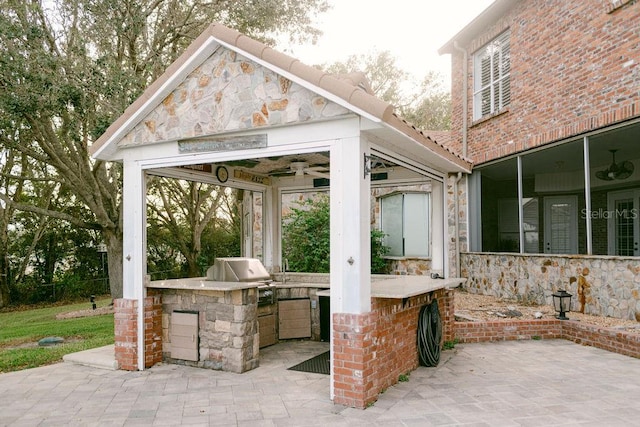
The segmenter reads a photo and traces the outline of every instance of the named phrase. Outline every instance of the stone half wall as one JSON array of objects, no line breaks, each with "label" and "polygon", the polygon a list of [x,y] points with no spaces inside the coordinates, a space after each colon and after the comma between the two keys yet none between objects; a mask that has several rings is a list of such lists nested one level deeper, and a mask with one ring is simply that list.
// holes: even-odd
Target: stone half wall
[{"label": "stone half wall", "polygon": [[[255,288],[228,291],[163,289],[162,294],[162,313],[163,360],[177,364],[240,373],[246,372],[259,366],[259,342],[257,312],[257,292]],[[172,314],[175,311],[186,311],[198,314],[198,361],[190,361],[172,358],[171,347]]]},{"label": "stone half wall", "polygon": [[608,257],[534,254],[525,255],[504,253],[461,253],[462,275],[468,279],[463,286],[468,292],[547,305],[552,304],[552,294],[559,289],[566,289],[572,296],[572,311],[595,315],[640,321],[640,264],[637,258],[629,257]]},{"label": "stone half wall", "polygon": [[400,375],[405,375],[418,367],[417,330],[420,309],[436,298],[443,326],[443,342],[454,340],[454,311],[452,290],[439,290],[429,294],[410,298],[405,300],[374,298],[372,302],[372,312],[360,314],[333,313],[333,338],[332,343],[333,359],[334,403],[357,408],[364,409],[376,401],[379,394],[399,381]]},{"label": "stone half wall", "polygon": [[347,114],[348,110],[312,92],[228,49],[220,48],[195,70],[120,142],[120,146],[125,146],[180,139],[267,126],[275,126],[323,119]]}]

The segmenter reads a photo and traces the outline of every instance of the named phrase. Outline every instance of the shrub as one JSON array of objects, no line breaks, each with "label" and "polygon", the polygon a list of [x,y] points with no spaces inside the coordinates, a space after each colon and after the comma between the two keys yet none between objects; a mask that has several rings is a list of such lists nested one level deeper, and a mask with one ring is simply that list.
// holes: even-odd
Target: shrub
[{"label": "shrub", "polygon": [[[283,256],[289,261],[289,270],[300,272],[329,273],[330,263],[330,205],[328,196],[323,195],[313,200],[307,200],[299,203],[300,207],[292,208],[290,213],[283,219]],[[388,252],[388,248],[383,244],[384,233],[376,229],[371,229],[371,273],[386,273],[386,262],[383,257]]]}]

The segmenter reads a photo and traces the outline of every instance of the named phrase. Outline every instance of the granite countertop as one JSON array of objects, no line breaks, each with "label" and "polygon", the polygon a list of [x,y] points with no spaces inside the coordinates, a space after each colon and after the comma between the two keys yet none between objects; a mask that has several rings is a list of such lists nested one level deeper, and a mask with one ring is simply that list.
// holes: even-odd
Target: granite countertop
[{"label": "granite countertop", "polygon": [[208,280],[204,277],[199,277],[197,278],[185,278],[154,281],[149,282],[146,286],[147,288],[170,289],[197,290],[230,291],[255,288],[263,284],[259,282],[224,282]]},{"label": "granite countertop", "polygon": [[[441,289],[457,287],[467,279],[461,278],[433,279],[428,276],[417,276],[403,275],[398,276],[375,278],[371,284],[371,297],[380,298],[402,299],[435,291]],[[170,289],[199,290],[229,291],[254,288],[264,284],[260,282],[224,282],[207,280],[205,276],[197,278],[187,278],[153,281],[147,284],[147,288]],[[322,288],[326,290],[316,292],[318,296],[330,296],[330,285],[326,283],[317,283],[295,282],[272,282],[271,286],[277,288]]]},{"label": "granite countertop", "polygon": [[[371,298],[378,298],[402,299],[423,294],[432,292],[440,289],[453,288],[458,286],[467,280],[463,278],[433,279],[427,276],[407,276],[397,276],[393,278],[374,280],[371,284]],[[317,292],[317,296],[330,296],[330,289]]]},{"label": "granite countertop", "polygon": [[406,275],[395,278],[371,282],[371,297],[380,298],[392,298],[399,299],[406,298],[431,292],[442,289],[454,288],[465,282],[466,278],[433,279],[428,276],[413,276]]}]

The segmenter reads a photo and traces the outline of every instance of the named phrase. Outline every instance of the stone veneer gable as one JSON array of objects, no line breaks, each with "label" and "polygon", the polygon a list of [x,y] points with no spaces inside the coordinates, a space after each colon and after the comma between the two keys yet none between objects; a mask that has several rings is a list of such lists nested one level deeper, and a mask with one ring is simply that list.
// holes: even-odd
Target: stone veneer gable
[{"label": "stone veneer gable", "polygon": [[208,135],[218,133],[312,121],[347,114],[347,109],[326,99],[231,50],[220,48],[196,69],[146,117],[123,138],[119,146],[128,146]]}]

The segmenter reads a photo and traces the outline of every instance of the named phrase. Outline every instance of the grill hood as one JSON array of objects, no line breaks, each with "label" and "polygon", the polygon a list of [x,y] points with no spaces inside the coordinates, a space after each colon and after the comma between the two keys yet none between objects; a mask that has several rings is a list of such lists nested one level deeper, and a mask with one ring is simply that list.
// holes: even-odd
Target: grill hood
[{"label": "grill hood", "polygon": [[213,265],[207,271],[207,280],[227,282],[250,282],[272,280],[270,275],[260,260],[254,258],[234,257],[228,257],[224,258],[216,258]]}]

